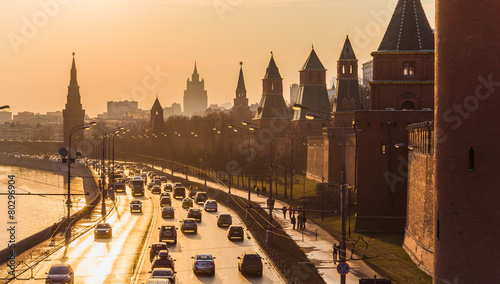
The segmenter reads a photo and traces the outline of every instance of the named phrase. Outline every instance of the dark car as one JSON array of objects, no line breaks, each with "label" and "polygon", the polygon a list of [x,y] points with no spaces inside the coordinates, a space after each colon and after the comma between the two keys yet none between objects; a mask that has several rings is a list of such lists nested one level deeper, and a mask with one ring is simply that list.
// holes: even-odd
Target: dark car
[{"label": "dark car", "polygon": [[148,189],[151,190],[153,186],[155,186],[154,182],[150,182],[149,184],[148,182]]},{"label": "dark car", "polygon": [[171,206],[172,204],[171,198],[167,196],[165,196],[160,199],[160,206]]},{"label": "dark car", "polygon": [[150,261],[152,261],[159,252],[160,251],[164,250],[168,250],[167,244],[164,242],[159,242],[157,243],[153,243],[150,248]]},{"label": "dark car", "polygon": [[156,256],[152,262],[152,270],[156,268],[169,268],[175,271],[175,261],[171,256],[158,258],[160,257]]},{"label": "dark car", "polygon": [[112,228],[110,224],[106,223],[98,223],[94,231],[94,235],[95,239],[102,238],[102,237],[107,238],[112,238]]},{"label": "dark car", "polygon": [[183,187],[176,187],[174,188],[173,197],[176,198],[185,198],[186,196],[186,191],[185,193],[186,189]]},{"label": "dark car", "polygon": [[192,218],[200,222],[202,221],[202,210],[200,209],[190,208],[188,211],[187,217],[190,218]]},{"label": "dark car", "polygon": [[151,192],[151,193],[155,193],[160,194],[161,192],[161,187],[158,185],[156,185],[152,187]]},{"label": "dark car", "polygon": [[162,192],[160,195],[160,199],[166,196],[171,197],[170,193],[168,192]]},{"label": "dark car", "polygon": [[159,235],[159,240],[160,242],[165,241],[173,241],[174,244],[176,244],[177,240],[177,230],[175,226],[176,225],[163,225],[158,229],[160,230]]},{"label": "dark car", "polygon": [[142,201],[137,199],[133,199],[130,203],[130,212],[139,211],[137,212],[142,212]]},{"label": "dark car", "polygon": [[243,274],[248,273],[256,273],[260,275],[262,275],[263,267],[262,260],[259,254],[257,253],[244,253],[237,259],[239,259],[238,266],[239,271]]},{"label": "dark car", "polygon": [[70,265],[68,264],[60,264],[58,265],[53,265],[50,269],[45,280],[45,283],[69,283],[73,284],[74,282],[74,273]]},{"label": "dark car", "polygon": [[185,231],[193,231],[196,235],[197,231],[197,227],[196,220],[192,218],[185,218],[181,221],[181,230],[184,234]]},{"label": "dark car", "polygon": [[190,198],[194,198],[196,194],[196,193],[200,191],[199,187],[195,186],[190,186],[189,189],[189,196]]},{"label": "dark car", "polygon": [[173,185],[170,183],[166,183],[165,185],[164,183],[163,191],[167,191],[171,192],[173,189]]},{"label": "dark car", "polygon": [[155,177],[154,184],[155,182],[155,184],[160,186],[161,185],[161,181],[159,177]]},{"label": "dark car", "polygon": [[160,180],[163,182],[166,182],[167,181],[167,177],[165,176],[160,176]]},{"label": "dark car", "polygon": [[208,196],[206,192],[197,192],[194,199],[194,202],[198,204],[199,203],[203,204],[204,202],[208,200]]},{"label": "dark car", "polygon": [[217,216],[217,224],[219,227],[224,226],[231,226],[232,224],[232,218],[230,214],[226,213],[222,213]]},{"label": "dark car", "polygon": [[175,210],[172,206],[166,206],[162,208],[162,217],[165,218],[169,217],[170,218],[174,218],[174,214]]},{"label": "dark car", "polygon": [[244,239],[244,235],[243,228],[241,225],[231,225],[228,230],[227,233],[227,238],[230,239],[236,238],[239,239],[243,240]]}]

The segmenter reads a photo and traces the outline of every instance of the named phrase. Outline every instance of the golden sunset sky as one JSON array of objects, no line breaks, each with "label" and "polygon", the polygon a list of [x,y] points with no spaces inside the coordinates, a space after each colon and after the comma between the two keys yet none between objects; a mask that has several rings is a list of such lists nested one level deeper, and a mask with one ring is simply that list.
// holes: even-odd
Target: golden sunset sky
[{"label": "golden sunset sky", "polygon": [[[70,76],[72,52],[76,53],[75,57],[83,106],[90,117],[106,111],[106,101],[137,100],[141,109],[150,109],[157,93],[163,108],[175,102],[182,104],[186,81],[192,75],[195,59],[201,77],[205,79],[209,104],[233,102],[239,70],[239,61],[244,61],[243,67],[249,103],[259,102],[262,93],[261,84],[272,51],[285,83],[284,98],[289,101],[289,84],[298,83],[298,71],[306,60],[313,45],[327,71],[328,78],[336,77],[336,64],[347,32],[359,61],[359,66],[371,59],[370,53],[378,48],[396,4],[398,0],[37,0],[0,0],[0,51],[0,105],[10,104],[12,113],[27,111],[44,113],[64,109]],[[422,0],[430,24],[434,28],[434,0]]]}]

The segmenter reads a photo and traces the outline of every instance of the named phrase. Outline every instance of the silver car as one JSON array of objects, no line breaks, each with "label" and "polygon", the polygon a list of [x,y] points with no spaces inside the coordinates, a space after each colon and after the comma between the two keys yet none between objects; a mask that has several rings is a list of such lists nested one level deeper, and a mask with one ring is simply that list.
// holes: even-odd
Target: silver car
[{"label": "silver car", "polygon": [[215,265],[214,261],[215,257],[214,257],[210,254],[198,254],[193,257],[192,256],[193,262],[193,271],[194,273],[199,272],[209,272],[212,274],[216,273],[215,272]]},{"label": "silver car", "polygon": [[216,201],[214,200],[207,200],[206,202],[205,200],[204,206],[204,210],[207,211],[212,210],[216,212],[217,212],[218,208],[218,205]]},{"label": "silver car", "polygon": [[48,273],[46,278],[45,283],[69,283],[73,284],[74,282],[74,274],[72,269],[70,265],[68,264],[60,264],[58,265],[53,265],[50,269]]}]

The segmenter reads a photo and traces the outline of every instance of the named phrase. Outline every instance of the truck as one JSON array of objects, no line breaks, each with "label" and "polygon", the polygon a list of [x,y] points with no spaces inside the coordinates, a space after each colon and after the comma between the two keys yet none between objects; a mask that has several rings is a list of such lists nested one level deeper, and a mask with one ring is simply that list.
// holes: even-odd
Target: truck
[{"label": "truck", "polygon": [[144,179],[141,178],[143,177],[137,176],[132,180],[132,196],[141,195],[139,196],[144,196]]}]

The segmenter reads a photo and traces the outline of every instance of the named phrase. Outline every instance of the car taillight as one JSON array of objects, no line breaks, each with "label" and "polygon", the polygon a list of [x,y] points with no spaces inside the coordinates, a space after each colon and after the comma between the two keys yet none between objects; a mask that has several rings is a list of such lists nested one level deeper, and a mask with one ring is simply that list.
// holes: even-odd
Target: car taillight
[{"label": "car taillight", "polygon": [[199,263],[197,262],[193,263],[196,265],[199,265]]},{"label": "car taillight", "polygon": [[214,265],[214,262],[211,262],[211,265]]},{"label": "car taillight", "polygon": [[151,249],[150,252],[153,252],[153,249]]}]

